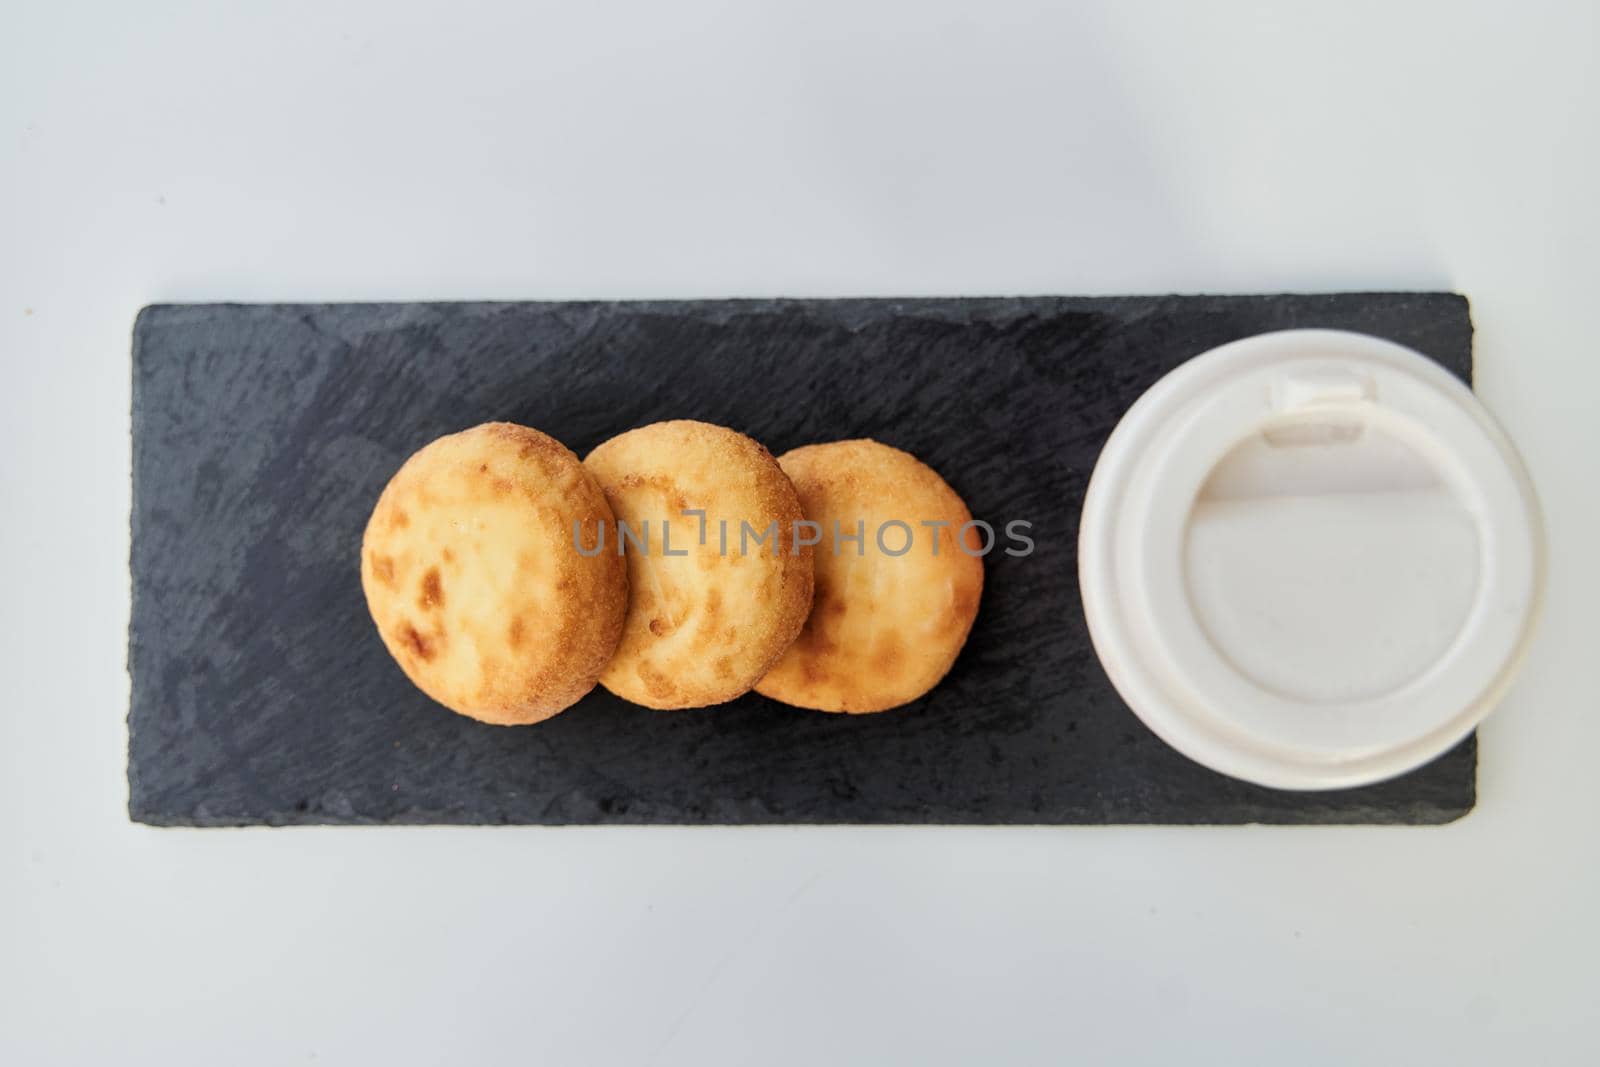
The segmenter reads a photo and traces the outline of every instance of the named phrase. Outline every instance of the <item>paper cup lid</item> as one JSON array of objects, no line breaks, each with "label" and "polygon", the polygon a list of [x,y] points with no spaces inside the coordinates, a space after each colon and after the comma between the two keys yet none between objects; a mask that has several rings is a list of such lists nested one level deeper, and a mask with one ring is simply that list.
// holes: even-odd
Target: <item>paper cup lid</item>
[{"label": "paper cup lid", "polygon": [[1282,789],[1353,787],[1399,774],[1442,754],[1469,733],[1500,700],[1527,646],[1542,597],[1545,542],[1531,479],[1512,446],[1468,388],[1431,360],[1392,342],[1341,331],[1295,330],[1252,337],[1204,353],[1163,378],[1132,406],[1112,434],[1094,470],[1085,499],[1079,542],[1080,582],[1090,633],[1099,658],[1122,697],[1154,732],[1193,760],[1238,778]]}]

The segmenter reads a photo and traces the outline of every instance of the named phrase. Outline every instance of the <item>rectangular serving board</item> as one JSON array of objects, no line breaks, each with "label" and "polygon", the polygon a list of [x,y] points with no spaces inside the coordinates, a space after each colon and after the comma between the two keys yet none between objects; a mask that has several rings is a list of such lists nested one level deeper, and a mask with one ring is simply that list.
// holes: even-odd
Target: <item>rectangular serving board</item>
[{"label": "rectangular serving board", "polygon": [[[1466,300],[1445,292],[1312,295],[151,306],[134,326],[129,755],[130,816],[141,823],[193,826],[316,824],[1041,824],[1444,823],[1475,804],[1475,739],[1411,774],[1370,788],[1324,793],[1283,793],[1234,781],[1189,762],[1149,733],[1113,690],[1090,645],[1077,588],[1076,538],[1082,495],[1099,451],[1120,416],[1159,377],[1203,350],[1255,333],[1294,327],[1344,327],[1403,342],[1470,381],[1471,325]],[[443,710],[414,689],[387,655],[365,612],[357,555],[367,515],[386,481],[410,453],[436,436],[494,419],[540,427],[581,455],[619,431],[672,417],[737,427],[779,453],[805,443],[869,436],[913,452],[943,474],[980,519],[1030,521],[1037,549],[1025,559],[991,554],[978,623],[951,674],[927,698],[890,713],[851,717],[796,710],[752,694],[712,710],[664,712],[634,707],[598,689],[556,719],[522,729],[483,726]]]}]

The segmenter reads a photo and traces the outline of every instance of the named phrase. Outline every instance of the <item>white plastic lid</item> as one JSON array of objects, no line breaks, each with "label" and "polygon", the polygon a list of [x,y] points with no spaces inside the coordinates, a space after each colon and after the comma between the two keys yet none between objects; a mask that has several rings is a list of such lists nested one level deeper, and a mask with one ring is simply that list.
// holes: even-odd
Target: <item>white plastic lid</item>
[{"label": "white plastic lid", "polygon": [[1434,362],[1400,345],[1355,333],[1296,329],[1248,338],[1202,354],[1160,380],[1124,415],[1097,462],[1085,499],[1079,542],[1080,584],[1093,645],[1118,692],[1154,732],[1185,755],[1224,774],[1269,786],[1299,790],[1347,787],[1381,780],[1426,763],[1464,738],[1499,702],[1526,650],[1543,595],[1543,526],[1529,476],[1510,442],[1467,387]]}]

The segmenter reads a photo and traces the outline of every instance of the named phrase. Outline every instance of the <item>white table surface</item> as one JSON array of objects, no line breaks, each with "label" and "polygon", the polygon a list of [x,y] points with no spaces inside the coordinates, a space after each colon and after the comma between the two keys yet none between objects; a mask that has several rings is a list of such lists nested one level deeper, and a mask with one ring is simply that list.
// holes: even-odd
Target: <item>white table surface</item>
[{"label": "white table surface", "polygon": [[[0,501],[0,1063],[479,1064],[1142,1062],[1593,1063],[1600,1059],[1597,599],[1600,594],[1600,385],[1594,328],[1600,296],[1600,10],[1594,3],[1048,4],[961,3],[337,4],[32,3],[8,4],[0,33]],[[1516,689],[1483,733],[1479,810],[1448,829],[333,829],[203,832],[138,828],[125,818],[129,326],[147,301],[1260,291],[1451,287],[1472,297],[1481,395],[1523,448],[1548,511],[1553,580],[1541,638]]]}]

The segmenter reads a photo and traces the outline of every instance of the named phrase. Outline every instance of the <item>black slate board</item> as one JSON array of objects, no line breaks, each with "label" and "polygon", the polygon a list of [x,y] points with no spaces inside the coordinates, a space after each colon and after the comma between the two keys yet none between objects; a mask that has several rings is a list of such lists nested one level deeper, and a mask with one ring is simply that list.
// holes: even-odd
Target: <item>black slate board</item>
[{"label": "black slate board", "polygon": [[[130,815],[163,826],[334,823],[978,823],[1443,823],[1475,804],[1475,740],[1410,775],[1371,788],[1320,794],[1277,792],[1236,782],[1192,764],[1147,732],[1108,684],[1088,641],[1077,589],[1075,539],[1082,494],[1101,445],[1124,410],[1161,375],[1206,349],[1259,331],[1308,326],[1351,328],[1404,342],[1469,378],[1472,334],[1466,300],[1452,294],[1278,295],[1274,296],[325,305],[211,305],[147,307],[134,327]],[[929,697],[896,712],[858,718],[797,711],[753,695],[705,712],[652,712],[599,691],[544,725],[509,729],[478,725],[436,706],[412,688],[386,654],[366,615],[356,565],[365,517],[387,479],[409,453],[435,436],[494,418],[539,426],[582,454],[617,431],[682,416],[730,425],[761,439],[775,454],[804,443],[868,435],[912,451],[940,471],[982,519],[1033,521],[1037,551],[1024,560],[991,554],[979,620],[954,671]]]}]

